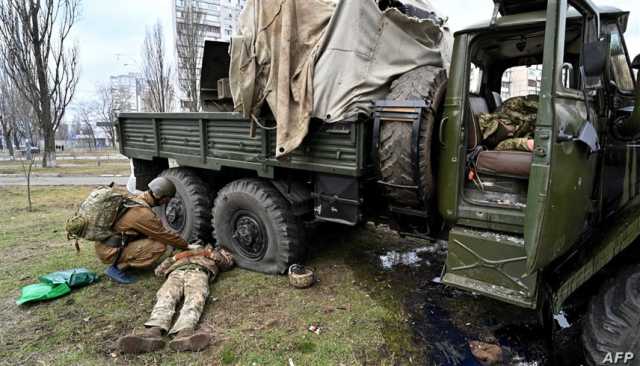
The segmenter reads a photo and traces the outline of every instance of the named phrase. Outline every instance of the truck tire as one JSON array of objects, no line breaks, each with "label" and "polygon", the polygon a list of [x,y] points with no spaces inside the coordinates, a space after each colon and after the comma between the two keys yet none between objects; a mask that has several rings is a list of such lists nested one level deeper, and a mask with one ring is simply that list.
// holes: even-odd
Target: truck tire
[{"label": "truck tire", "polygon": [[303,244],[302,239],[302,229],[298,220],[293,214],[289,204],[276,188],[268,182],[256,179],[243,179],[232,182],[220,190],[215,201],[213,209],[213,219],[214,235],[218,244],[232,251],[238,266],[249,270],[271,274],[280,274],[285,273],[289,265],[299,260],[302,253]]},{"label": "truck tire", "polygon": [[207,241],[211,240],[211,202],[209,195],[207,186],[203,181],[193,170],[186,168],[172,168],[163,171],[159,176],[167,178],[175,185],[176,191],[176,195],[167,205],[159,207],[156,212],[159,214],[161,220],[165,226],[177,232],[187,241],[193,241],[199,239]]},{"label": "truck tire", "polygon": [[[386,121],[381,125],[379,150],[378,148],[381,180],[390,185],[385,185],[387,196],[393,204],[418,208],[427,206],[434,194],[433,160],[432,153],[432,138],[438,111],[446,89],[447,78],[445,69],[431,66],[424,66],[406,73],[393,82],[390,93],[387,98],[391,100],[424,100],[431,101],[432,107],[424,112],[419,139],[419,176],[415,178],[411,155],[412,151],[412,124],[405,122]],[[400,186],[418,186],[418,191],[404,188]]]},{"label": "truck tire", "polygon": [[[624,365],[640,365],[640,265],[636,265],[618,274],[613,281],[608,281],[591,301],[586,315],[584,319],[582,339],[585,352],[585,358],[588,365],[616,364],[613,362],[605,362],[607,356],[615,356],[617,352],[625,353],[630,352],[634,354],[635,358]],[[618,360],[621,365],[623,360]]]}]

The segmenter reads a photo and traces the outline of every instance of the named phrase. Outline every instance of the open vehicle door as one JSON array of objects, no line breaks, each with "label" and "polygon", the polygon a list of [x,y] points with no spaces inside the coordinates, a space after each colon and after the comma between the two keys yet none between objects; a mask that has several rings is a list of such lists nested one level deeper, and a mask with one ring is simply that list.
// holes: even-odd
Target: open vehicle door
[{"label": "open vehicle door", "polygon": [[[597,174],[597,162],[599,158],[598,135],[598,114],[586,108],[594,98],[587,96],[585,83],[602,80],[592,76],[591,58],[609,50],[599,52],[597,47],[601,47],[599,14],[596,7],[588,0],[549,0],[547,8],[542,85],[535,136],[534,156],[529,183],[525,227],[525,245],[527,256],[527,266],[530,273],[540,269],[568,251],[589,228],[594,211],[593,197]],[[565,37],[570,27],[582,32],[581,44],[568,54]],[[541,3],[536,1],[497,0],[507,12]],[[566,85],[562,80],[563,66],[568,59],[572,60],[575,72],[573,85]],[[575,8],[582,16],[582,24],[567,23],[569,5]]]}]

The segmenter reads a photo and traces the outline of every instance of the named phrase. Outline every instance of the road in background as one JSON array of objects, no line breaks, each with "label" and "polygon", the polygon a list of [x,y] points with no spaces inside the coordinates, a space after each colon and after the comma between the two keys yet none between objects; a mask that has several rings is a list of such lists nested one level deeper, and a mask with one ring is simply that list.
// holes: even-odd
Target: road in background
[{"label": "road in background", "polygon": [[[118,154],[117,155],[99,156],[84,155],[70,156],[60,156],[56,157],[56,161],[63,160],[128,160],[128,158],[122,155]],[[0,161],[12,161],[9,156],[0,156]],[[20,161],[22,159],[19,157],[13,161]],[[35,155],[36,162],[38,159],[39,155]]]},{"label": "road in background", "polygon": [[[36,186],[63,186],[67,185],[76,186],[91,186],[106,185],[113,182],[117,185],[125,186],[129,178],[128,176],[66,176],[62,177],[50,176],[31,176],[31,185]],[[24,176],[14,175],[6,175],[4,176],[0,176],[0,187],[5,186],[15,186],[26,185],[26,180]]]}]

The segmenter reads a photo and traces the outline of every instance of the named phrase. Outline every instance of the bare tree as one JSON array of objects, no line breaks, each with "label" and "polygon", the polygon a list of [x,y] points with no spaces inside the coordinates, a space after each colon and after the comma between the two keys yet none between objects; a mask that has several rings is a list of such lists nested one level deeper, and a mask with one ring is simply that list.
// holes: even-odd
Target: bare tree
[{"label": "bare tree", "polygon": [[28,202],[27,211],[32,213],[31,181],[31,177],[32,169],[34,162],[32,152],[30,147],[32,143],[31,141],[27,140],[27,148],[22,159],[21,160],[21,164],[26,181],[27,189],[27,204]]},{"label": "bare tree", "polygon": [[74,95],[78,81],[78,46],[69,46],[71,30],[78,19],[80,0],[0,0],[0,41],[3,50],[0,54],[0,59],[7,74],[15,84],[17,88],[30,104],[34,111],[37,124],[44,138],[44,152],[42,160],[42,167],[55,166],[55,132],[64,117],[66,110]]},{"label": "bare tree", "polygon": [[21,141],[30,141],[29,146],[31,146],[31,141],[38,141],[38,132],[32,122],[33,116],[33,110],[30,104],[18,90],[12,80],[4,72],[0,72],[0,121],[3,131],[3,136],[8,143],[10,156],[15,157],[14,147],[19,148]]},{"label": "bare tree", "polygon": [[177,23],[177,53],[179,66],[179,86],[183,94],[188,100],[187,109],[192,112],[198,112],[200,109],[200,97],[199,93],[200,81],[200,71],[201,54],[203,47],[205,32],[203,24],[204,12],[200,11],[193,0],[185,0],[182,21]]},{"label": "bare tree", "polygon": [[116,148],[115,128],[113,123],[116,119],[119,112],[133,111],[133,106],[130,100],[134,97],[128,88],[115,89],[104,85],[98,85],[97,90],[98,98],[96,108],[97,108],[96,113],[100,126],[104,131],[111,143],[113,148]]},{"label": "bare tree", "polygon": [[76,122],[79,125],[80,133],[86,137],[89,150],[95,150],[97,147],[97,142],[94,123],[97,117],[96,116],[98,110],[99,112],[98,104],[94,102],[85,102],[80,104],[77,108],[77,112],[75,116]]},{"label": "bare tree", "polygon": [[25,142],[25,149],[20,160],[26,182],[27,190],[27,211],[32,212],[31,183],[31,175],[34,162],[32,151],[32,142],[31,137],[34,135],[30,121],[32,114],[32,110],[29,104],[17,89],[11,79],[0,68],[0,124],[2,124],[3,136],[8,145],[11,158],[15,160],[15,153],[13,146],[19,149],[19,138]]},{"label": "bare tree", "polygon": [[8,148],[11,159],[15,159],[13,136],[15,132],[15,123],[13,119],[13,111],[11,110],[13,106],[12,100],[14,96],[12,94],[16,91],[12,87],[11,81],[7,77],[0,69],[0,123],[4,140]]},{"label": "bare tree", "polygon": [[0,114],[0,125],[2,129],[2,134],[4,143],[7,147],[9,154],[11,160],[15,159],[14,145],[12,140],[12,136],[14,132],[13,127],[9,120],[5,118],[3,114]]},{"label": "bare tree", "polygon": [[143,49],[143,75],[146,85],[144,99],[146,109],[152,112],[168,112],[172,110],[174,97],[174,88],[172,82],[173,70],[167,59],[163,30],[159,20],[150,31],[148,30],[145,37]]}]

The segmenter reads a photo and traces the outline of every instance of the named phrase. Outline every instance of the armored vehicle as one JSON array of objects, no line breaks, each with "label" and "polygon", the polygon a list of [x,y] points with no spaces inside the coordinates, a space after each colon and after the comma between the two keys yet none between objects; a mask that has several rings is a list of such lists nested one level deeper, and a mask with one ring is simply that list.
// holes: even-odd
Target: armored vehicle
[{"label": "armored vehicle", "polygon": [[[312,118],[306,137],[296,149],[282,156],[276,153],[277,137],[268,119],[234,112],[209,112],[181,114],[123,113],[117,122],[121,153],[132,158],[137,185],[141,190],[154,176],[164,175],[176,183],[178,195],[162,212],[165,223],[189,238],[212,236],[235,252],[241,267],[268,273],[283,273],[289,264],[300,260],[305,253],[304,222],[324,221],[353,226],[368,220],[386,222],[407,235],[439,236],[448,239],[448,255],[442,278],[443,283],[538,311],[545,321],[577,297],[593,296],[584,318],[583,338],[588,364],[600,364],[608,352],[635,352],[640,358],[640,267],[634,244],[640,233],[640,110],[634,69],[640,69],[640,56],[631,63],[624,38],[630,13],[614,8],[597,6],[589,0],[496,0],[492,19],[455,33],[450,67],[423,65],[394,78],[387,97],[377,101],[371,114],[359,115],[356,120],[327,123]],[[533,151],[498,150],[487,139],[483,118],[501,110],[508,97],[537,94],[537,111],[529,136]],[[207,109],[228,110],[229,94],[224,82],[231,63],[224,44],[206,42],[201,88]],[[524,71],[524,85],[516,92],[517,74]],[[169,159],[175,160],[181,167],[169,169]]]}]

